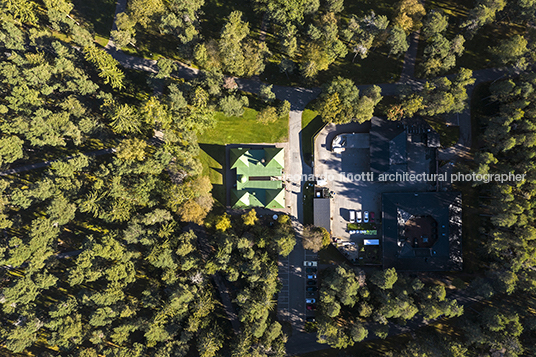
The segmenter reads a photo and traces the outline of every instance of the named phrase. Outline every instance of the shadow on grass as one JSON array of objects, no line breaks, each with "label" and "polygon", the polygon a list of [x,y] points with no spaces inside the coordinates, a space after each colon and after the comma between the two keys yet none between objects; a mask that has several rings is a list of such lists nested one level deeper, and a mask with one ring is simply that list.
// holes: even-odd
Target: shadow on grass
[{"label": "shadow on grass", "polygon": [[203,175],[208,175],[213,186],[212,193],[215,200],[219,203],[224,206],[226,205],[225,172],[225,145],[209,144],[199,144],[202,151],[200,154],[199,158],[203,166]]},{"label": "shadow on grass", "polygon": [[326,124],[322,119],[320,115],[318,115],[313,119],[302,129],[301,134],[301,140],[302,150],[305,162],[310,166],[312,165],[313,155],[313,138]]}]

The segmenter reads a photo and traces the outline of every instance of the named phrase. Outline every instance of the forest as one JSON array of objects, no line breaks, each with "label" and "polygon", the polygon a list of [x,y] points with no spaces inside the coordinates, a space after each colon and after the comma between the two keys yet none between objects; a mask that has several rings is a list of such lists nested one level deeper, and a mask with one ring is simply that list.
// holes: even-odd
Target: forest
[{"label": "forest", "polygon": [[[473,131],[471,158],[455,165],[459,173],[526,174],[526,180],[516,183],[460,184],[454,188],[464,192],[466,230],[463,246],[469,265],[461,275],[429,276],[359,268],[343,264],[319,271],[319,298],[316,322],[305,324],[318,342],[348,355],[359,355],[360,344],[375,338],[386,342],[405,326],[416,332],[401,345],[387,345],[379,355],[404,356],[518,356],[535,354],[535,208],[532,203],[536,180],[533,158],[536,143],[535,0],[417,1],[270,0],[228,1],[202,0],[130,0],[114,21],[114,1],[10,0],[0,2],[0,184],[1,354],[8,356],[285,356],[290,330],[287,323],[277,319],[277,297],[281,288],[277,262],[290,254],[297,243],[318,252],[330,244],[326,232],[307,226],[304,236],[296,240],[294,218],[281,213],[276,220],[253,210],[228,212],[212,191],[214,182],[202,160],[201,139],[214,134],[220,118],[240,122],[250,117],[253,135],[288,123],[291,103],[276,98],[274,85],[320,87],[322,92],[310,107],[323,123],[367,122],[375,114],[395,121],[416,116],[442,121],[471,107]],[[395,95],[383,93],[380,84],[397,84],[414,31],[419,31],[415,74],[423,88],[401,85]],[[147,73],[123,66],[106,46],[109,37],[123,53],[156,59],[157,73]],[[477,71],[493,67],[505,69],[502,78],[476,83]],[[240,90],[240,78],[264,79],[256,94]],[[180,78],[178,60],[198,70],[196,78]],[[429,321],[432,328],[420,334],[416,321]],[[443,280],[456,281],[456,289],[446,288]],[[240,128],[230,134],[240,144]],[[469,296],[475,301],[469,306],[459,302]],[[360,90],[362,84],[376,84]],[[228,309],[238,312],[231,318]]]}]

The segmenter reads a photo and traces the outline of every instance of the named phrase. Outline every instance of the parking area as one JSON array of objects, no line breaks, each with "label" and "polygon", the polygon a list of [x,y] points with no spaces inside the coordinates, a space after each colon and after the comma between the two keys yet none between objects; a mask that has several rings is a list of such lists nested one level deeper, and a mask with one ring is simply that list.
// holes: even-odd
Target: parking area
[{"label": "parking area", "polygon": [[[346,244],[342,250],[347,250],[347,257],[351,258],[358,253],[358,247],[363,246],[363,239],[372,239],[381,237],[381,193],[394,192],[429,191],[435,190],[435,184],[424,181],[379,181],[379,173],[375,173],[371,182],[371,148],[348,148],[340,154],[330,150],[330,140],[344,132],[366,132],[371,128],[361,124],[355,124],[351,126],[347,125],[341,126],[327,125],[317,137],[315,144],[315,160],[314,173],[316,177],[327,177],[327,186],[333,193],[331,208],[331,226],[332,236],[342,242],[355,242],[355,245]],[[407,141],[406,149],[407,164],[403,167],[408,174],[434,173],[435,168],[435,150],[426,146],[426,134],[421,132],[412,133],[407,129]],[[347,226],[350,221],[350,210],[355,210],[363,215],[365,210],[369,212],[369,218],[374,213],[374,225],[359,225],[354,229],[349,230]],[[369,234],[376,229],[376,234]],[[367,232],[363,235],[365,228]],[[370,145],[375,144],[371,141]]]}]

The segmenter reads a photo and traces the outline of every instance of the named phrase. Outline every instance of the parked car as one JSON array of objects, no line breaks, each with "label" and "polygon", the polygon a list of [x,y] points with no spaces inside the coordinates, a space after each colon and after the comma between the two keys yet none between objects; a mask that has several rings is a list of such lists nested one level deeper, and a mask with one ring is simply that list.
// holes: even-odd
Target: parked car
[{"label": "parked car", "polygon": [[317,261],[304,261],[304,266],[309,267],[316,267],[317,265]]},{"label": "parked car", "polygon": [[375,222],[375,216],[374,212],[370,212],[370,220],[372,223]]},{"label": "parked car", "polygon": [[309,322],[316,322],[316,321],[315,317],[309,316],[310,317],[306,317],[306,321]]},{"label": "parked car", "polygon": [[355,234],[358,232],[355,230],[351,230],[350,229],[349,234]]},{"label": "parked car", "polygon": [[311,292],[313,292],[317,291],[317,287],[312,287],[310,286],[306,288],[306,291]]},{"label": "parked car", "polygon": [[362,213],[361,211],[357,211],[357,220],[356,218],[357,223],[362,223]]},{"label": "parked car", "polygon": [[306,306],[307,310],[316,310],[316,304],[307,304]]},{"label": "parked car", "polygon": [[317,284],[316,280],[308,280],[307,283],[307,285],[315,285]]},{"label": "parked car", "polygon": [[308,291],[310,292],[307,292],[307,296],[311,296],[315,297],[316,296],[316,292],[312,291]]},{"label": "parked car", "polygon": [[350,210],[349,213],[349,222],[351,223],[355,223],[355,216],[356,218],[355,212],[354,210]]},{"label": "parked car", "polygon": [[306,272],[309,273],[315,273],[317,272],[317,268],[306,268]]},{"label": "parked car", "polygon": [[364,217],[363,219],[364,223],[368,223],[369,221],[369,213],[368,211],[364,211]]},{"label": "parked car", "polygon": [[313,298],[306,298],[306,303],[309,304],[313,304],[317,301]]},{"label": "parked car", "polygon": [[317,278],[316,274],[309,274],[311,275],[307,275],[307,279],[317,279]]}]

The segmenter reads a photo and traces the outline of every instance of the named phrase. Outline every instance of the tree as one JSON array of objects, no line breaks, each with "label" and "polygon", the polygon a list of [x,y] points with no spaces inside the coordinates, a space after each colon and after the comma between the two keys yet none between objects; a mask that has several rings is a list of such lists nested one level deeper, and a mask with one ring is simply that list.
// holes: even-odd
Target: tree
[{"label": "tree", "polygon": [[377,286],[382,290],[391,289],[398,278],[397,274],[394,268],[390,268],[385,270],[376,270],[369,278],[371,282]]},{"label": "tree", "polygon": [[155,77],[158,79],[164,79],[170,77],[171,74],[177,67],[176,63],[172,60],[165,58],[161,58],[157,61],[158,71],[158,72]]},{"label": "tree", "polygon": [[215,226],[216,230],[223,232],[224,232],[230,228],[231,228],[231,222],[230,215],[226,213],[217,218]]},{"label": "tree", "polygon": [[355,342],[360,342],[364,340],[368,335],[368,331],[363,325],[359,323],[355,323],[351,328],[350,331],[350,335]]},{"label": "tree", "polygon": [[256,212],[254,209],[251,209],[251,210],[241,216],[241,217],[243,221],[244,225],[249,226],[253,226],[257,223],[258,219]]},{"label": "tree", "polygon": [[390,31],[390,34],[386,42],[391,49],[389,53],[389,57],[392,54],[397,56],[407,51],[409,47],[409,44],[406,38],[406,34],[403,28],[399,26],[393,26]]},{"label": "tree", "polygon": [[464,48],[464,37],[458,34],[452,41],[448,41],[442,34],[438,33],[428,39],[424,52],[424,56],[422,65],[424,76],[433,76],[446,71],[454,67],[456,62],[456,58],[462,55]]},{"label": "tree", "polygon": [[289,102],[286,100],[285,100],[281,102],[277,109],[277,114],[279,118],[283,118],[287,119],[289,117],[291,106],[290,102]]},{"label": "tree", "polygon": [[259,97],[264,101],[268,103],[272,103],[276,98],[275,92],[274,94],[272,90],[273,85],[269,85],[261,84],[260,88]]},{"label": "tree", "polygon": [[244,111],[244,107],[248,105],[249,101],[246,96],[242,96],[238,98],[234,96],[230,95],[222,98],[219,103],[221,111],[228,117],[235,116],[239,117],[243,115]]},{"label": "tree", "polygon": [[281,25],[288,23],[296,22],[300,24],[303,24],[305,16],[314,14],[318,9],[321,3],[317,0],[310,1],[300,0],[294,0],[290,1],[280,0],[254,0],[257,10],[262,12],[267,11],[271,20]]},{"label": "tree", "polygon": [[7,137],[0,138],[0,166],[6,163],[11,163],[23,157],[23,147],[24,141],[19,138],[20,137],[14,136],[9,136]]},{"label": "tree", "polygon": [[100,49],[94,46],[89,46],[84,49],[86,55],[86,59],[95,65],[99,71],[99,76],[103,78],[105,84],[110,84],[114,88],[121,89],[125,86],[123,85],[124,73],[118,69],[118,63],[111,55]]},{"label": "tree", "polygon": [[280,32],[281,42],[281,47],[283,52],[290,58],[294,57],[298,49],[298,44],[296,36],[297,32],[296,27],[289,22],[284,25],[284,26]]},{"label": "tree", "polygon": [[343,36],[349,43],[350,48],[354,55],[353,62],[358,54],[362,60],[367,57],[371,48],[377,37],[384,37],[389,21],[386,16],[377,15],[372,11],[370,15],[367,15],[362,18],[358,18],[355,14],[350,20],[347,27],[343,32]]},{"label": "tree", "polygon": [[274,107],[269,106],[259,111],[256,120],[265,125],[273,123],[277,121],[278,117],[277,113],[277,109]]},{"label": "tree", "polygon": [[359,91],[352,80],[339,77],[337,77],[329,83],[325,85],[317,104],[317,108],[323,117],[324,121],[340,124],[355,121],[361,123],[368,120],[372,117],[374,109],[377,104],[381,99],[381,89],[377,86],[372,86],[365,91],[360,98]]},{"label": "tree", "polygon": [[396,16],[394,20],[394,24],[400,27],[407,33],[412,31],[416,31],[421,25],[421,21],[422,17],[426,14],[424,7],[419,0],[400,0],[395,7],[395,12]]},{"label": "tree", "polygon": [[249,33],[249,24],[241,20],[243,14],[239,11],[234,11],[228,16],[226,23],[221,32],[221,37],[219,43],[220,55],[224,71],[225,71],[238,76],[242,75],[246,72],[244,54],[242,46],[242,42]]},{"label": "tree", "polygon": [[311,250],[316,253],[323,248],[323,235],[321,231],[316,227],[309,225],[304,228],[302,238],[302,242],[304,249]]},{"label": "tree", "polygon": [[131,2],[129,2],[128,6],[129,16],[133,19],[144,28],[148,28],[151,24],[154,21],[163,13],[165,12],[165,6],[162,0],[134,0]]},{"label": "tree", "polygon": [[504,64],[508,64],[516,62],[519,64],[523,57],[528,51],[527,46],[528,42],[523,36],[519,35],[515,35],[510,38],[502,41],[499,45],[494,47],[489,50],[497,59],[500,63]]},{"label": "tree", "polygon": [[447,29],[448,25],[448,16],[444,15],[442,11],[432,10],[427,15],[424,21],[422,29],[423,34],[425,39],[428,39],[434,35],[442,33]]},{"label": "tree", "polygon": [[475,8],[470,11],[468,18],[461,26],[462,28],[466,28],[471,36],[475,34],[478,30],[485,25],[494,21],[497,12],[499,12],[503,10],[506,4],[506,0],[484,0],[478,2]]}]

